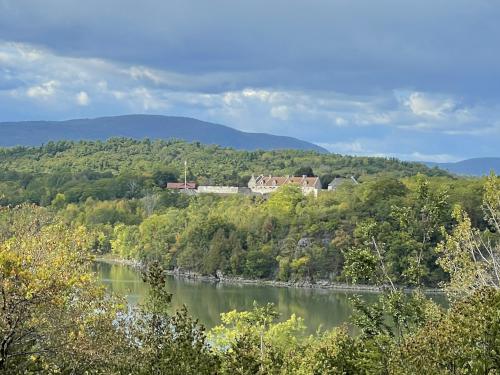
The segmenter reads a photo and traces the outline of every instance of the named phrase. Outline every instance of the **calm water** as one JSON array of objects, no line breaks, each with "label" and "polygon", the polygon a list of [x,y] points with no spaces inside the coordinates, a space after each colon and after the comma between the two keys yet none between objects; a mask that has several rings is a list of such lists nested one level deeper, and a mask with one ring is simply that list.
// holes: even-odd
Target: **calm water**
[{"label": "calm water", "polygon": [[[222,284],[176,278],[168,276],[168,291],[173,294],[172,308],[174,309],[185,304],[192,315],[208,328],[212,327],[220,323],[220,313],[236,309],[241,310],[251,309],[254,301],[263,304],[270,302],[274,303],[284,319],[288,318],[293,313],[305,319],[305,323],[311,333],[319,328],[326,329],[338,326],[347,321],[352,311],[348,297],[353,294],[340,291],[292,288],[283,288],[268,286]],[[147,291],[147,286],[142,280],[139,274],[132,268],[116,264],[96,263],[95,270],[101,279],[112,292],[127,296],[129,303],[136,303],[142,301]],[[368,301],[375,301],[378,297],[372,293],[357,293]]]}]

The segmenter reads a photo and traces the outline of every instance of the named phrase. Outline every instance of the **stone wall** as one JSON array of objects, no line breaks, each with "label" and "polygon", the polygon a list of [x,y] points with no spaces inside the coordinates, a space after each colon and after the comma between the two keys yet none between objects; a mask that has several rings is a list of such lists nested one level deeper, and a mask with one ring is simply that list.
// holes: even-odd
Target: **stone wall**
[{"label": "stone wall", "polygon": [[199,186],[197,190],[200,194],[208,193],[217,194],[237,194],[250,195],[253,193],[252,192],[249,188],[245,187],[223,186]]}]

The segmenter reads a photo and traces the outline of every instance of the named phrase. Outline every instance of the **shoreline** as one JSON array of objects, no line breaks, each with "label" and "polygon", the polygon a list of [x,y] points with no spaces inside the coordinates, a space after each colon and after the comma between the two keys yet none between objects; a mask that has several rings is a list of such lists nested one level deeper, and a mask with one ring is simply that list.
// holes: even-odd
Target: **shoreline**
[{"label": "shoreline", "polygon": [[[296,282],[259,279],[249,279],[241,277],[214,276],[204,275],[194,272],[177,269],[171,270],[165,269],[165,274],[181,279],[196,280],[215,284],[242,285],[256,285],[269,286],[283,288],[293,288],[342,291],[355,292],[355,291],[362,292],[379,293],[385,290],[388,286],[384,285],[380,286],[361,284],[356,285],[338,282],[333,282],[326,280],[319,280],[315,282],[305,281],[300,281]],[[138,270],[142,269],[146,266],[139,261],[106,256],[96,256],[95,261],[132,267]],[[424,294],[443,294],[445,290],[438,288],[422,288]],[[401,288],[404,292],[412,292],[416,288],[405,287]]]}]

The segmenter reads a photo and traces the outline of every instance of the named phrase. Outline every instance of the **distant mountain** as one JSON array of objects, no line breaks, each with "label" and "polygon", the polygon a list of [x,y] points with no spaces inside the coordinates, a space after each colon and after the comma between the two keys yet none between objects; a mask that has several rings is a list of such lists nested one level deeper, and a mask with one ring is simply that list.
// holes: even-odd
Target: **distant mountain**
[{"label": "distant mountain", "polygon": [[461,161],[453,163],[443,163],[425,162],[425,164],[431,167],[436,166],[440,168],[459,175],[465,175],[478,176],[487,175],[493,170],[497,175],[500,174],[500,157],[487,157],[483,158],[474,158]]},{"label": "distant mountain", "polygon": [[264,150],[285,149],[312,150],[327,154],[326,149],[311,143],[290,137],[273,135],[262,133],[249,133],[240,131],[227,126],[201,121],[194,118],[153,115],[123,115],[125,116],[106,117],[91,119],[79,119],[62,121],[0,122],[0,146],[6,147],[19,145],[28,146],[34,146],[44,144],[50,141],[65,140],[104,140],[114,137],[124,137],[138,139],[165,139],[174,138],[189,141],[198,141],[205,144],[215,144],[242,150],[253,150],[260,149]]}]

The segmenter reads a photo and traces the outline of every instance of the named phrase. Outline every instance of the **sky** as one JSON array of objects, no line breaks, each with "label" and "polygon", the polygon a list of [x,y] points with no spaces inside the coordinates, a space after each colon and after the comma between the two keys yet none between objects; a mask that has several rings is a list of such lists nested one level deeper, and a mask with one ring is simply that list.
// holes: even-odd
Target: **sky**
[{"label": "sky", "polygon": [[473,157],[500,156],[500,4],[497,0],[250,0],[0,0],[0,121],[58,120],[138,113],[186,116],[222,124],[246,131],[292,136],[318,144],[335,153],[392,157],[408,160],[451,162]]}]

